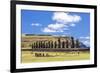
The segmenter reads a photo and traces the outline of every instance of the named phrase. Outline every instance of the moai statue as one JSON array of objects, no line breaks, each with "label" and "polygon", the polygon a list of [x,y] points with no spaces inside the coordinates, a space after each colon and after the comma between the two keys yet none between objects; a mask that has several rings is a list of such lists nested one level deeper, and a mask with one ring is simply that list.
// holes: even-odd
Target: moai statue
[{"label": "moai statue", "polygon": [[74,45],[74,39],[75,38],[71,37],[71,48],[74,48],[75,43]]},{"label": "moai statue", "polygon": [[76,43],[76,48],[79,48],[79,40],[77,38]]}]

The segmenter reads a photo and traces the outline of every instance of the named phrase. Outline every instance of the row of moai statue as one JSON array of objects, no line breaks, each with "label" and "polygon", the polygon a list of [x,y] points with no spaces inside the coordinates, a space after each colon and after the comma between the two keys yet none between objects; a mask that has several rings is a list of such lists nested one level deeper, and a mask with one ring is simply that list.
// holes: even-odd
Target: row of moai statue
[{"label": "row of moai statue", "polygon": [[39,40],[41,41],[36,41],[32,43],[31,47],[34,48],[79,48],[80,46],[79,40],[74,40],[74,38],[72,36],[70,40],[67,39],[63,41],[61,41],[61,37],[60,39],[59,37],[57,41],[48,41],[50,40],[46,41],[43,41]]}]

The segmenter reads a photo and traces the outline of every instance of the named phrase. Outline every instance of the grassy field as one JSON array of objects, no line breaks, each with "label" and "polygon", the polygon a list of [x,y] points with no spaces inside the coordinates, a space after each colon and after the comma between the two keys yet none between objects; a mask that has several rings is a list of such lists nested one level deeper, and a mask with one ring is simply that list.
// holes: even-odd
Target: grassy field
[{"label": "grassy field", "polygon": [[[26,51],[22,51],[21,61],[22,63],[26,63],[39,62],[44,62],[57,61],[62,61],[75,60],[85,60],[90,59],[90,54],[87,50],[87,52],[81,52],[83,51],[79,52],[38,52],[34,51],[36,52]],[[44,54],[44,56],[38,56],[38,57],[34,54]]]}]

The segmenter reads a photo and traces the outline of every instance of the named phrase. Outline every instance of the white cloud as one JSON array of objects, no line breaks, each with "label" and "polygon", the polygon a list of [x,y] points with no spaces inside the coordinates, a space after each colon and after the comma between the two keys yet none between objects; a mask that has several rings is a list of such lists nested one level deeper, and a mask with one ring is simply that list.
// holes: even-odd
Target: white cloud
[{"label": "white cloud", "polygon": [[41,31],[46,32],[55,32],[57,31],[49,28],[45,28]]},{"label": "white cloud", "polygon": [[42,32],[63,32],[64,30],[68,30],[66,25],[57,23],[53,24],[50,24],[42,30],[44,31]]},{"label": "white cloud", "polygon": [[77,15],[72,15],[68,13],[62,12],[55,12],[53,15],[52,19],[57,22],[60,23],[66,24],[70,23],[79,22],[81,19],[81,17]]},{"label": "white cloud", "polygon": [[30,25],[35,26],[41,26],[41,24],[37,23],[33,23]]},{"label": "white cloud", "polygon": [[85,39],[89,40],[91,38],[88,36],[84,37],[80,37],[80,39]]},{"label": "white cloud", "polygon": [[50,24],[41,31],[46,32],[64,32],[66,29],[67,31],[69,27],[75,27],[76,26],[75,22],[79,22],[81,19],[81,17],[77,15],[73,15],[68,13],[62,12],[54,12],[53,17],[52,15],[52,20],[57,22],[54,22],[56,23]]},{"label": "white cloud", "polygon": [[75,24],[71,23],[73,24],[70,24],[70,26],[75,27]]},{"label": "white cloud", "polygon": [[74,15],[73,18],[73,22],[79,22],[81,19],[81,17],[77,15]]},{"label": "white cloud", "polygon": [[60,29],[64,28],[66,26],[64,24],[60,24],[56,23],[57,24],[49,24],[48,27],[49,28],[57,30]]}]

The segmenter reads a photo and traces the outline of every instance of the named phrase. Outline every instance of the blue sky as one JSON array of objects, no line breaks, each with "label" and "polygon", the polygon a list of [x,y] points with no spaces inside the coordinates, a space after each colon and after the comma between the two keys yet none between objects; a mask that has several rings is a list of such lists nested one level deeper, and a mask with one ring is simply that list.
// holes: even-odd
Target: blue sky
[{"label": "blue sky", "polygon": [[82,41],[86,44],[89,45],[90,28],[90,15],[89,13],[85,13],[81,12],[82,13],[76,12],[62,12],[48,11],[44,11],[28,10],[21,10],[21,21],[22,27],[21,25],[22,30],[22,34],[44,34],[57,35],[61,35],[65,36],[66,35],[75,37],[76,39],[80,39]]}]

